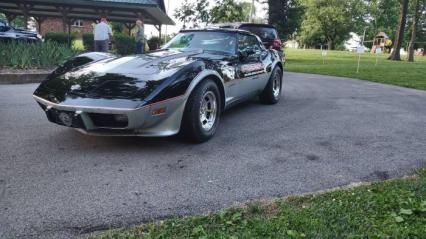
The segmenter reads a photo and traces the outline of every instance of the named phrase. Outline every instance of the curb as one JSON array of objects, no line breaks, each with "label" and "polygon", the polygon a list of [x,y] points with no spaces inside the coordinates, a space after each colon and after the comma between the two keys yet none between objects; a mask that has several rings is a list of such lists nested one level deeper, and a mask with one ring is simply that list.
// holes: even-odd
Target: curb
[{"label": "curb", "polygon": [[42,73],[0,73],[0,85],[5,84],[23,84],[36,83],[40,83],[51,73],[49,72],[44,72]]}]

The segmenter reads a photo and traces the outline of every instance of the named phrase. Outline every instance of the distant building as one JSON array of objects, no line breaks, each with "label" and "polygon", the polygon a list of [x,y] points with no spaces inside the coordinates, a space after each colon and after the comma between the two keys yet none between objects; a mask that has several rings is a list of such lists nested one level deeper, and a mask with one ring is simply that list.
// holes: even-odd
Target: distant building
[{"label": "distant building", "polygon": [[299,48],[300,46],[299,42],[295,40],[289,40],[284,43],[286,48]]},{"label": "distant building", "polygon": [[350,38],[346,41],[344,42],[344,46],[346,50],[351,51],[355,51],[361,44],[361,37],[357,34],[353,32],[350,32]]},{"label": "distant building", "polygon": [[[61,18],[56,18],[50,17],[45,19],[41,25],[39,34],[43,35],[48,32],[63,32],[63,23]],[[93,27],[94,21],[88,20],[83,20],[79,19],[72,22],[71,27],[71,32],[84,33],[93,32]],[[37,29],[39,29],[38,26]]]}]

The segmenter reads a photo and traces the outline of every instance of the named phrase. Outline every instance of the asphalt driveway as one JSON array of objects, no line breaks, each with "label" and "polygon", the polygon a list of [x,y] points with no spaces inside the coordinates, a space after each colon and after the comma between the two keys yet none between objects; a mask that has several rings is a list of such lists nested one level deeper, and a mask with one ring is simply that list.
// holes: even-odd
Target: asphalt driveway
[{"label": "asphalt driveway", "polygon": [[253,199],[276,197],[345,185],[355,182],[385,179],[413,173],[414,169],[426,166],[426,92],[378,84],[365,81],[305,74],[285,73],[283,101],[273,106],[264,106],[255,101],[246,103],[225,113],[216,137],[206,143],[199,145],[188,144],[176,138],[151,139],[137,138],[101,138],[82,135],[72,130],[49,123],[41,110],[32,99],[31,94],[37,85],[0,85],[0,238],[47,238],[72,238],[87,232],[177,215],[202,213],[232,205],[236,201],[240,202]]}]

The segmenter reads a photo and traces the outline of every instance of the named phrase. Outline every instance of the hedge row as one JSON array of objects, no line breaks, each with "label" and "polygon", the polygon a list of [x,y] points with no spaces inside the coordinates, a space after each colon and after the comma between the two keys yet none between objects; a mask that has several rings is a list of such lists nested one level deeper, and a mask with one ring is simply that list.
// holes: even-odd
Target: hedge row
[{"label": "hedge row", "polygon": [[69,37],[68,33],[60,32],[49,32],[44,35],[44,39],[47,41],[56,42],[54,43],[63,44],[68,44],[70,39],[71,43],[72,42],[75,40],[76,40],[77,36],[75,33],[71,33]]},{"label": "hedge row", "polygon": [[[113,51],[121,55],[127,55],[135,53],[135,47],[136,43],[134,37],[128,36],[120,33],[116,33],[113,37],[114,47]],[[74,32],[68,37],[68,33],[60,32],[50,32],[45,34],[44,39],[47,41],[54,42],[60,44],[68,44],[69,40],[73,41],[76,40],[77,36]],[[85,33],[82,35],[83,43],[84,47],[86,51],[94,51],[94,38],[93,33]],[[161,40],[157,37],[153,37],[148,40],[145,46],[146,51],[150,50],[154,50],[159,48],[161,44]]]},{"label": "hedge row", "polygon": [[[135,50],[136,43],[134,37],[128,36],[123,34],[116,33],[113,37],[113,47],[114,47],[113,51],[117,53],[117,54],[124,55],[134,54],[136,49]],[[84,33],[83,36],[83,44],[85,48],[86,51],[94,51],[94,38],[93,33]],[[148,50],[147,44],[144,49]]]},{"label": "hedge row", "polygon": [[14,42],[4,43],[0,44],[0,66],[5,66],[9,67],[22,69],[33,68],[48,68],[57,66],[61,64],[70,58],[78,54],[79,52],[69,47],[58,43],[47,40],[44,42],[36,43],[18,42]]}]

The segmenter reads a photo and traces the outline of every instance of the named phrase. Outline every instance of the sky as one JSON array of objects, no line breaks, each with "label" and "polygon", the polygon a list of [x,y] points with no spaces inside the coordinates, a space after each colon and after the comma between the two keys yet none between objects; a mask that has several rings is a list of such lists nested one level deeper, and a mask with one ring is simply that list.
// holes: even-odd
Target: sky
[{"label": "sky", "polygon": [[[164,0],[167,12],[168,15],[173,19],[176,24],[175,26],[163,26],[162,32],[163,36],[166,32],[167,29],[167,34],[175,33],[179,31],[182,27],[183,23],[180,22],[173,16],[176,9],[180,7],[184,1],[182,0]],[[267,12],[263,9],[266,7],[262,4],[258,3],[255,0],[255,5],[256,11],[255,15],[259,17],[261,16],[265,16]],[[145,29],[146,27],[145,34],[149,36],[155,35],[158,35],[158,30],[154,27],[146,24]],[[210,7],[214,5],[215,1],[216,0],[209,0],[210,2]],[[236,0],[238,1],[242,1],[251,2],[251,0]],[[191,2],[195,2],[198,0],[188,0]]]}]

